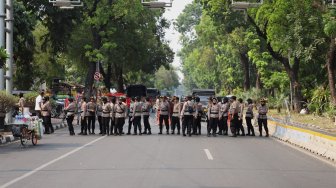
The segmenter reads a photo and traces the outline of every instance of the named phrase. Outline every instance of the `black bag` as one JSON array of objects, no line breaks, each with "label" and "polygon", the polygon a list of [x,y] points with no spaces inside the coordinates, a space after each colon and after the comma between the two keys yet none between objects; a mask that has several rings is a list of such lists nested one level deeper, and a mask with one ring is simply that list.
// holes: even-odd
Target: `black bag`
[{"label": "black bag", "polygon": [[194,111],[192,106],[188,106],[188,111],[189,113],[193,113]]}]

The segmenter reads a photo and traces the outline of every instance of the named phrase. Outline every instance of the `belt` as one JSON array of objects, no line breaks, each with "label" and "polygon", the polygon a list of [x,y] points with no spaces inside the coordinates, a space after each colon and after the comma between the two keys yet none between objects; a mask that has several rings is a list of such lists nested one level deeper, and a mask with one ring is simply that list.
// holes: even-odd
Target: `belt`
[{"label": "belt", "polygon": [[43,111],[50,111],[48,110],[40,110]]},{"label": "belt", "polygon": [[121,114],[125,113],[123,112],[117,112],[115,113]]},{"label": "belt", "polygon": [[109,114],[111,112],[102,112],[105,114]]}]

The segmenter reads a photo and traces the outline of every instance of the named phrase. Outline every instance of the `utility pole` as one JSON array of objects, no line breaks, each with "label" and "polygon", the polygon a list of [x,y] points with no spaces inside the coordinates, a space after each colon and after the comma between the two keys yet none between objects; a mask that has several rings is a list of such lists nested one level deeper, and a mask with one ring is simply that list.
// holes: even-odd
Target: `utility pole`
[{"label": "utility pole", "polygon": [[[5,9],[5,0],[0,0],[0,48],[4,48],[5,46],[5,16],[6,18]],[[5,89],[5,81],[4,68],[1,68],[0,71],[0,91]],[[4,66],[5,68],[5,65]]]},{"label": "utility pole", "polygon": [[6,74],[6,92],[10,94],[12,93],[13,85],[13,19],[14,21],[13,14],[13,0],[6,0],[6,49],[8,56],[8,58],[6,62],[6,69],[7,67]]}]

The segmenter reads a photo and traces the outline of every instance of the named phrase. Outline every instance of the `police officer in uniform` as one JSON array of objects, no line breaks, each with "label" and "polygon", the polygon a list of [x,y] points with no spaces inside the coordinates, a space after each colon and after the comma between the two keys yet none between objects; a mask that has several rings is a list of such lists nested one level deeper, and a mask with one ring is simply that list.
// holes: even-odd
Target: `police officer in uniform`
[{"label": "police officer in uniform", "polygon": [[179,97],[175,97],[173,103],[174,101],[173,106],[172,117],[171,126],[171,130],[172,130],[171,134],[175,134],[175,127],[177,130],[177,134],[180,135],[180,129],[181,131],[180,122],[180,115],[182,107],[181,103],[179,101]]},{"label": "police officer in uniform", "polygon": [[267,122],[267,118],[268,108],[266,104],[266,99],[264,98],[263,97],[260,101],[261,104],[260,105],[257,109],[258,109],[258,123],[259,127],[260,137],[262,136],[262,127],[264,126],[265,131],[266,133],[266,137],[269,137],[268,127]]},{"label": "police officer in uniform", "polygon": [[[247,131],[248,131],[247,135],[250,136],[255,136],[254,129],[253,125],[252,125],[251,121],[254,117],[253,110],[253,103],[252,99],[247,99],[247,102],[248,104],[245,116],[245,118],[247,126]],[[251,133],[253,134],[250,134]]]},{"label": "police officer in uniform", "polygon": [[134,110],[134,108],[135,98],[132,98],[131,101],[129,111],[128,118],[129,116],[128,123],[128,130],[127,135],[130,135],[131,133],[132,124],[133,124],[132,118]]},{"label": "police officer in uniform", "polygon": [[96,109],[96,105],[93,97],[91,97],[90,100],[91,101],[87,103],[87,115],[86,113],[88,120],[87,120],[88,122],[88,130],[89,134],[95,134],[95,123]]},{"label": "police officer in uniform", "polygon": [[197,116],[194,120],[193,129],[193,134],[197,135],[201,135],[201,120],[203,113],[203,107],[201,103],[200,104],[200,99],[201,98],[197,97],[195,99],[197,111]]},{"label": "police officer in uniform", "polygon": [[116,104],[116,98],[113,96],[111,99],[110,104],[111,108],[110,115],[111,126],[110,130],[110,134],[113,135],[113,133],[116,137],[117,133],[117,127],[115,121],[115,116],[114,107]]},{"label": "police officer in uniform", "polygon": [[41,111],[42,118],[45,129],[45,134],[49,134],[53,132],[53,128],[51,122],[51,105],[49,101],[49,97],[47,96],[46,96],[42,98]]},{"label": "police officer in uniform", "polygon": [[102,104],[103,106],[102,101],[102,99],[98,99],[96,107],[97,120],[98,120],[100,132],[99,134],[102,134],[103,123],[102,122]]},{"label": "police officer in uniform", "polygon": [[64,109],[66,112],[66,118],[69,131],[69,132],[71,136],[75,135],[74,128],[72,122],[73,122],[76,110],[76,108],[77,108],[73,98],[69,98],[69,100],[70,104]]},{"label": "police officer in uniform", "polygon": [[115,122],[118,130],[117,133],[120,137],[122,135],[123,131],[123,127],[125,123],[125,119],[127,116],[127,107],[125,103],[124,104],[123,99],[121,96],[118,101],[114,106],[115,118]]},{"label": "police officer in uniform", "polygon": [[80,110],[81,108],[81,133],[80,131],[79,135],[87,135],[87,108],[86,97],[82,97],[81,101],[81,105]]},{"label": "police officer in uniform", "polygon": [[148,97],[147,96],[146,100],[142,106],[142,111],[144,127],[144,131],[143,134],[147,134],[150,135],[151,133],[151,129],[149,121],[150,111],[152,108],[152,106],[150,102],[150,98]]},{"label": "police officer in uniform", "polygon": [[236,96],[232,96],[231,99],[230,112],[231,119],[230,126],[231,132],[233,137],[236,137],[237,136],[236,131],[238,128],[239,118],[238,114],[239,110],[239,105],[237,101],[236,100]]},{"label": "police officer in uniform", "polygon": [[[238,104],[239,108],[238,115],[239,119],[238,117],[238,124],[237,135],[245,136],[245,133],[243,125],[243,120],[244,106],[243,99],[239,98],[238,100]],[[241,134],[240,135],[240,130],[243,133]]]},{"label": "police officer in uniform", "polygon": [[102,100],[103,103],[102,108],[102,136],[106,135],[105,134],[109,135],[110,131],[109,130],[109,126],[110,118],[112,117],[110,117],[112,109],[110,103],[106,100],[108,99],[104,97]]},{"label": "police officer in uniform", "polygon": [[160,114],[159,119],[159,126],[160,130],[159,134],[162,134],[163,125],[163,121],[164,122],[166,129],[166,134],[169,134],[169,121],[170,111],[169,113],[170,105],[168,101],[167,102],[167,98],[168,97],[164,96],[162,101],[160,102],[159,107]]},{"label": "police officer in uniform", "polygon": [[210,136],[211,135],[211,131],[212,129],[212,134],[215,138],[216,136],[217,128],[219,120],[220,114],[220,106],[217,102],[217,98],[213,97],[212,100],[212,104],[210,104],[208,114],[209,119],[208,134],[206,135]]},{"label": "police officer in uniform", "polygon": [[229,101],[227,97],[224,97],[221,104],[221,114],[220,112],[221,117],[219,121],[219,126],[220,130],[219,131],[219,135],[228,135],[228,114],[230,106],[230,105]]},{"label": "police officer in uniform", "polygon": [[193,97],[189,96],[187,97],[187,101],[185,102],[181,111],[181,116],[183,120],[183,125],[182,129],[183,133],[183,136],[186,136],[186,130],[187,128],[187,133],[189,136],[190,138],[191,134],[191,129],[193,125],[193,119],[196,118],[198,112],[197,111],[196,105],[191,101]]},{"label": "police officer in uniform", "polygon": [[139,129],[139,135],[142,135],[141,121],[142,109],[142,103],[140,99],[140,97],[136,97],[135,100],[134,106],[132,107],[134,107],[132,117],[133,124],[134,128],[134,132],[133,135],[137,135],[137,129]]}]

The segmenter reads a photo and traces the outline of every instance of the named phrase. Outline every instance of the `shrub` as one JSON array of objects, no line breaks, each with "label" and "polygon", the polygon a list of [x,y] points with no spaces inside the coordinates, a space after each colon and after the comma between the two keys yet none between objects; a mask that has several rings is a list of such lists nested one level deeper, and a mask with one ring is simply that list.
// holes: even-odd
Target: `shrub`
[{"label": "shrub", "polygon": [[11,111],[9,110],[13,110],[12,109],[16,104],[18,102],[18,98],[10,94],[9,94],[4,91],[0,91],[0,113],[7,113]]},{"label": "shrub", "polygon": [[24,97],[26,102],[25,106],[30,107],[34,107],[35,105],[35,101],[36,97],[40,94],[36,92],[30,92],[25,94],[24,93]]}]

